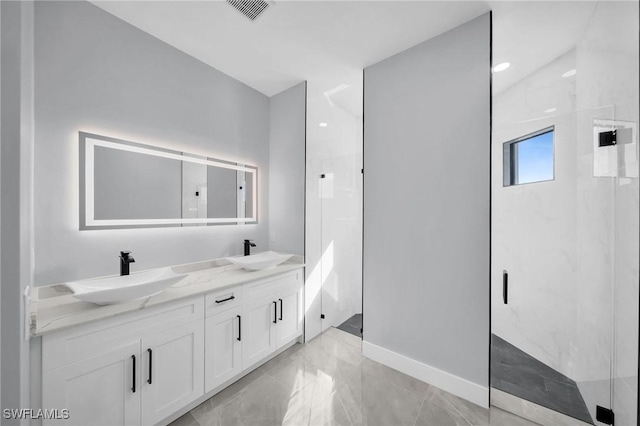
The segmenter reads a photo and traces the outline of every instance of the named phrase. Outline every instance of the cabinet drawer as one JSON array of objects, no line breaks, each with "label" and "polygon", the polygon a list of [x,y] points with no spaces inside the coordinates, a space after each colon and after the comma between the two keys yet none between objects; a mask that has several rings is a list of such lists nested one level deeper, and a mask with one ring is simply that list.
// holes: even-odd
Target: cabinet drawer
[{"label": "cabinet drawer", "polygon": [[200,319],[204,319],[204,296],[196,296],[168,304],[149,308],[120,316],[82,325],[43,336],[42,345],[42,367],[44,371],[74,363],[140,340],[141,336],[155,334]]},{"label": "cabinet drawer", "polygon": [[242,296],[242,288],[241,284],[236,286],[227,288],[207,293],[205,297],[205,314],[207,317],[231,309],[241,306],[243,297]]},{"label": "cabinet drawer", "polygon": [[243,291],[246,300],[254,300],[287,290],[300,285],[302,281],[302,269],[301,269],[278,276],[252,283],[245,284]]}]

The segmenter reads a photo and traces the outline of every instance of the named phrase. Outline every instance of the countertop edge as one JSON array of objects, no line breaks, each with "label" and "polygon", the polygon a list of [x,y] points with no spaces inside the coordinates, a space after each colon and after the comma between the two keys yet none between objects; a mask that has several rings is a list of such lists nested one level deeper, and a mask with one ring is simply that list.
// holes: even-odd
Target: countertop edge
[{"label": "countertop edge", "polygon": [[[167,296],[166,292],[135,301],[103,306],[91,304],[74,299],[70,302],[77,305],[87,305],[85,309],[78,312],[72,312],[62,316],[47,318],[38,318],[38,304],[43,302],[37,298],[31,300],[30,313],[30,337],[34,338],[74,327],[109,319],[160,306],[173,302],[191,297],[201,296],[207,293],[225,288],[249,283],[304,268],[305,264],[300,260],[301,256],[295,256],[290,260],[271,269],[248,272],[246,276],[241,279],[226,278],[222,284],[216,285],[215,278],[207,281],[193,283],[185,286],[169,287],[168,289],[178,290],[182,288],[187,288],[193,291],[186,291],[182,294],[175,294]],[[63,302],[69,302],[73,294],[64,294],[54,299],[59,299]],[[43,286],[32,289],[37,297],[38,289],[54,286]],[[94,315],[98,309],[104,309],[103,315]],[[202,273],[203,269],[192,273],[190,274]],[[49,300],[50,305],[55,306],[55,303]]]}]

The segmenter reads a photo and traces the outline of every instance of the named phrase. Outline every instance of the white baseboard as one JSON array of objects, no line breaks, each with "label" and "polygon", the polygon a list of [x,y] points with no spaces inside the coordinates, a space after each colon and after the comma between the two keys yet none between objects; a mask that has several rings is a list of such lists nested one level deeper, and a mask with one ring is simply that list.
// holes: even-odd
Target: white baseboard
[{"label": "white baseboard", "polygon": [[428,365],[363,340],[362,345],[362,352],[364,356],[401,372],[417,379],[423,381],[482,407],[489,408],[489,389],[460,377]]}]

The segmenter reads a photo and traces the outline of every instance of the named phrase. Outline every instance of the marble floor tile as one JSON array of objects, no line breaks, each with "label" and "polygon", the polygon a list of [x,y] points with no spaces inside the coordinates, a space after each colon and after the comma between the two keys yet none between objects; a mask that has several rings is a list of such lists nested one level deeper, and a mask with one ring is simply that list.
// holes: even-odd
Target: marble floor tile
[{"label": "marble floor tile", "polygon": [[204,426],[249,425],[282,425],[289,412],[295,412],[299,410],[304,410],[305,399],[298,398],[268,375],[262,375],[243,389],[205,415],[199,414],[196,418],[200,425]]},{"label": "marble floor tile", "polygon": [[407,375],[384,365],[366,358],[362,362],[362,370],[363,374],[379,377],[403,389],[424,397],[431,386],[424,382]]},{"label": "marble floor tile", "polygon": [[358,336],[348,333],[346,333],[342,330],[335,328],[331,327],[325,331],[324,335],[330,336],[356,347],[361,348],[362,344],[362,338]]},{"label": "marble floor tile", "polygon": [[296,391],[292,395],[292,400],[296,408],[290,410],[285,417],[283,424],[294,425],[352,425],[350,418],[338,393],[336,387],[336,382],[331,376],[321,374],[320,375],[300,389]]},{"label": "marble floor tile", "polygon": [[214,396],[193,409],[191,412],[194,418],[199,422],[204,418],[208,418],[213,411],[217,408],[244,390],[252,383],[264,375],[260,368],[251,372],[218,393]]},{"label": "marble floor tile", "polygon": [[173,426],[201,426],[198,422],[194,417],[191,412],[187,413],[170,424]]},{"label": "marble floor tile", "polygon": [[350,418],[354,425],[378,425],[382,426],[389,425],[401,426],[406,425],[413,426],[417,417],[424,397],[415,394],[399,387],[379,377],[363,373],[359,382],[352,383],[352,387],[345,387],[338,385],[338,394],[344,402]]},{"label": "marble floor tile", "polygon": [[465,425],[531,426],[531,422],[496,408],[485,409],[362,356],[359,339],[341,330],[331,329],[306,344],[297,344],[220,392],[175,421],[170,426],[260,426],[267,425],[320,426],[329,425],[352,426],[358,425],[379,426],[452,426]]},{"label": "marble floor tile", "polygon": [[538,424],[508,412],[495,407],[491,407],[489,416],[490,422],[488,423],[492,426],[534,426]]},{"label": "marble floor tile", "polygon": [[421,412],[416,423],[422,425],[436,424],[431,417],[436,416],[442,417],[442,411],[446,412],[446,417],[456,425],[488,425],[490,419],[489,414],[490,410],[478,406],[433,386],[428,391],[425,398],[425,402],[421,408]]}]

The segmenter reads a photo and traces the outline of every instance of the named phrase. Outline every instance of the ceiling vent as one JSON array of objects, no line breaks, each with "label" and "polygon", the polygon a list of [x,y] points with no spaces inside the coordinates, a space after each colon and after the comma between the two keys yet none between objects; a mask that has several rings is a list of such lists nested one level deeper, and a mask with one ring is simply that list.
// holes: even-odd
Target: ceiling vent
[{"label": "ceiling vent", "polygon": [[269,7],[270,3],[266,1],[262,0],[227,0],[227,2],[241,13],[248,18],[253,21],[258,18],[267,7]]}]

